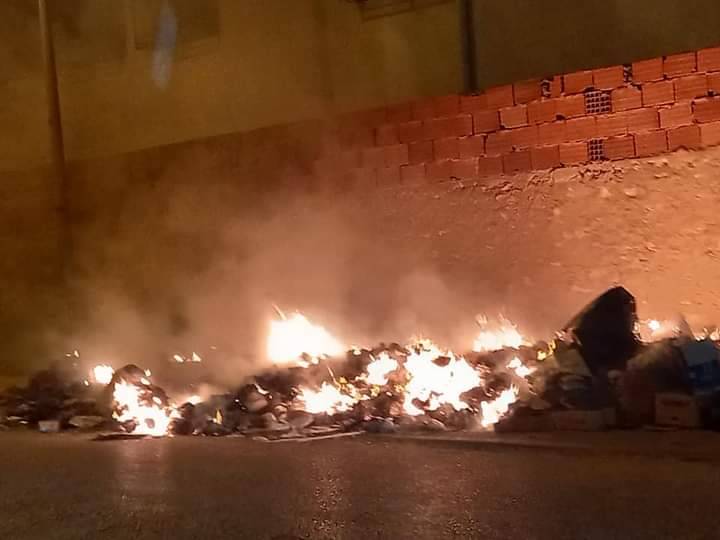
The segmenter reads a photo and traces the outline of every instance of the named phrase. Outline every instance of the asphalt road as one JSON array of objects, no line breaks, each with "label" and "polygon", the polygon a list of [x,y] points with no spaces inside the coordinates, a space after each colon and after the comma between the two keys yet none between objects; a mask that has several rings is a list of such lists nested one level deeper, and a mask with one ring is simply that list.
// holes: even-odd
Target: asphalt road
[{"label": "asphalt road", "polygon": [[417,538],[548,539],[719,538],[720,513],[716,512],[720,474],[719,465],[674,460],[573,454],[523,449],[478,450],[472,448],[389,442],[370,438],[304,443],[265,444],[236,439],[185,438],[141,441],[92,442],[79,437],[0,433],[0,538],[7,539],[267,539],[413,539]]}]

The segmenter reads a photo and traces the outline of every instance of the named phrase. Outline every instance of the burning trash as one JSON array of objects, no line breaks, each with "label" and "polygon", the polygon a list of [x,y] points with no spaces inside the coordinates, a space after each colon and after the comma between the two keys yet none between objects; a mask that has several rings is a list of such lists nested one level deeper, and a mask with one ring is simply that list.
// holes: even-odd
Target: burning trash
[{"label": "burning trash", "polygon": [[[267,343],[268,366],[234,390],[190,391],[177,403],[155,382],[152,373],[133,364],[117,369],[103,363],[91,369],[89,378],[78,383],[56,370],[38,373],[26,389],[11,389],[0,396],[0,415],[6,425],[57,425],[59,429],[91,429],[112,426],[123,436],[199,435],[220,436],[236,433],[250,437],[281,440],[305,437],[322,437],[351,432],[391,433],[408,431],[568,429],[598,429],[610,425],[636,426],[654,421],[655,398],[674,392],[693,397],[697,410],[720,410],[714,399],[720,387],[720,362],[712,334],[694,337],[684,319],[638,321],[633,295],[619,286],[604,293],[575,316],[551,342],[532,345],[509,320],[501,317],[495,323],[478,316],[479,331],[469,353],[460,354],[443,348],[424,338],[405,345],[383,343],[371,349],[343,347],[342,341],[298,312],[285,317],[278,309],[279,318],[271,323]],[[172,365],[203,362],[197,352],[187,356],[176,354]],[[689,400],[664,398],[657,403],[685,403]]]},{"label": "burning trash", "polygon": [[128,365],[115,372],[108,385],[108,389],[112,391],[112,416],[120,425],[124,431],[130,434],[157,436],[167,435],[173,413],[167,396],[162,389],[151,382],[151,374],[134,365]]}]

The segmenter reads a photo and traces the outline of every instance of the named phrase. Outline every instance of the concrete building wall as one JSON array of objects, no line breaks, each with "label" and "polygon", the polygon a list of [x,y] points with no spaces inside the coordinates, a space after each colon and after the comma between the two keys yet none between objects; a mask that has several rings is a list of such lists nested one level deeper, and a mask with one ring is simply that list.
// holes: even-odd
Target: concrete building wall
[{"label": "concrete building wall", "polygon": [[643,59],[700,49],[718,44],[720,35],[720,4],[714,0],[691,0],[685,3],[674,0],[606,0],[599,2],[568,0],[508,0],[500,2],[492,0],[473,0],[475,15],[475,32],[478,79],[481,88],[551,75],[626,63]]},{"label": "concrete building wall", "polygon": [[[59,70],[67,159],[74,160],[113,154],[227,133],[250,131],[262,127],[327,116],[332,113],[408,99],[412,97],[460,90],[458,23],[455,2],[365,22],[356,4],[332,0],[210,1],[205,4],[214,7],[199,14],[187,10],[194,0],[177,0],[175,46],[163,57],[161,45],[169,39],[157,25],[148,27],[147,18],[156,23],[165,20],[150,9],[160,1],[148,0],[109,1],[70,0],[61,12],[53,12]],[[0,169],[16,169],[47,162],[49,154],[45,119],[45,99],[36,12],[27,0],[12,0],[0,8],[7,30],[0,38],[6,49],[0,56],[0,123]],[[216,17],[217,27],[203,19]]]}]

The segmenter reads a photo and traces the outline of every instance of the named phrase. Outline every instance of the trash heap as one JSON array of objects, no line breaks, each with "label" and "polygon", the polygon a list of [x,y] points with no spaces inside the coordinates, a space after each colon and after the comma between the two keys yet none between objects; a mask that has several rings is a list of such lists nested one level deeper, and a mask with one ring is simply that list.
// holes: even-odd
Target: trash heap
[{"label": "trash heap", "polygon": [[720,366],[717,343],[709,336],[695,337],[682,319],[666,328],[663,337],[651,342],[640,339],[635,300],[627,290],[618,286],[605,292],[566,324],[549,343],[523,345],[511,339],[462,356],[441,349],[426,340],[407,345],[382,344],[372,349],[355,349],[333,357],[303,355],[296,364],[265,370],[231,391],[201,399],[196,397],[176,404],[152,379],[151,373],[131,364],[117,370],[106,384],[79,383],[56,368],[35,374],[26,388],[12,388],[0,395],[0,427],[35,426],[46,432],[66,429],[101,430],[110,436],[219,436],[236,435],[273,440],[336,436],[361,432],[386,433],[493,429],[499,431],[597,430],[658,425],[687,428],[720,427]]},{"label": "trash heap", "polygon": [[[564,327],[552,345],[552,352],[543,362],[533,379],[534,397],[528,401],[515,403],[512,413],[495,426],[496,431],[536,431],[569,430],[596,431],[611,428],[637,428],[654,425],[675,428],[707,428],[716,429],[720,427],[720,363],[716,332],[707,331],[696,337],[683,317],[666,326],[653,341],[642,341],[640,337],[634,297],[621,286],[607,291],[586,307]],[[661,324],[654,321],[656,332]]]}]

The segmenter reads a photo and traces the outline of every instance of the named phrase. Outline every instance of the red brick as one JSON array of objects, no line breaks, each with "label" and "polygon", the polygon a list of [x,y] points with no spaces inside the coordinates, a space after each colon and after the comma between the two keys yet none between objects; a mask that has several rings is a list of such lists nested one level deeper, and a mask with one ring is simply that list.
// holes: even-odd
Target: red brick
[{"label": "red brick", "polygon": [[376,130],[376,145],[381,146],[390,145],[399,143],[397,129],[395,125],[390,124],[388,125],[379,126]]},{"label": "red brick", "polygon": [[720,97],[718,98],[710,98],[697,100],[693,102],[694,116],[698,123],[706,123],[718,121],[720,120]]},{"label": "red brick", "polygon": [[486,153],[489,155],[498,155],[510,152],[512,149],[512,143],[510,131],[498,131],[488,134],[486,141]]},{"label": "red brick", "polygon": [[445,161],[433,162],[426,164],[426,177],[431,180],[436,181],[448,181],[452,175],[452,165],[451,160],[443,160]]},{"label": "red brick", "polygon": [[411,103],[401,103],[403,104],[398,104],[387,107],[386,112],[386,118],[389,123],[397,123],[410,122],[413,118],[413,108]]},{"label": "red brick", "polygon": [[604,141],[604,149],[605,157],[611,160],[627,159],[635,156],[634,136],[621,136],[619,137],[613,137],[609,138]]},{"label": "red brick", "polygon": [[613,112],[618,112],[625,111],[642,107],[642,93],[637,87],[629,86],[624,88],[620,88],[613,91],[611,95],[612,107]]},{"label": "red brick", "polygon": [[694,52],[686,53],[668,56],[664,60],[664,72],[667,77],[675,77],[692,73],[696,71],[697,67],[697,60],[695,51]]},{"label": "red brick", "polygon": [[376,185],[377,181],[376,170],[369,168],[356,168],[348,171],[342,176],[345,186],[350,189],[366,189],[367,187]]},{"label": "red brick", "polygon": [[466,179],[477,178],[479,174],[478,169],[478,164],[479,158],[473,157],[474,158],[469,158],[454,160],[451,163],[451,173],[453,177],[460,179]]},{"label": "red brick", "polygon": [[538,125],[538,145],[550,145],[559,144],[565,141],[566,137],[566,125],[565,121],[558,121],[549,123]]},{"label": "red brick", "polygon": [[553,99],[543,99],[534,101],[528,104],[528,120],[530,124],[537,124],[554,121],[557,116],[557,101]]},{"label": "red brick", "polygon": [[538,126],[529,126],[525,127],[519,128],[508,131],[511,143],[514,148],[525,148],[537,145],[538,143]]},{"label": "red brick", "polygon": [[486,176],[499,175],[503,173],[503,162],[501,156],[490,156],[486,157],[480,157],[478,161],[478,171],[480,176]]},{"label": "red brick", "polygon": [[438,139],[433,142],[434,152],[434,161],[439,161],[447,159],[457,159],[459,156],[459,139],[456,137],[449,137],[451,138]]},{"label": "red brick", "polygon": [[563,80],[562,76],[556,76],[550,79],[550,96],[554,98],[559,97],[563,94]]},{"label": "red brick", "polygon": [[376,170],[376,176],[378,185],[383,186],[387,185],[391,185],[400,183],[401,176],[400,175],[400,167],[384,167]]},{"label": "red brick", "polygon": [[531,149],[531,160],[533,169],[541,170],[559,167],[561,165],[559,148],[558,144],[553,146],[536,147]]},{"label": "red brick", "polygon": [[700,125],[700,129],[701,141],[703,146],[712,146],[720,144],[720,122],[713,122]]},{"label": "red brick", "polygon": [[338,132],[338,139],[342,147],[361,148],[375,145],[375,138],[374,129],[367,127],[358,126],[357,124],[347,124],[340,126]]},{"label": "red brick", "polygon": [[588,148],[586,142],[579,142],[575,143],[564,143],[559,146],[559,150],[560,162],[564,165],[572,165],[580,163],[584,163],[588,161]]},{"label": "red brick", "polygon": [[687,102],[678,103],[672,106],[665,108],[659,109],[660,127],[664,129],[692,124],[693,122],[693,113],[691,104],[688,100]]},{"label": "red brick", "polygon": [[610,67],[593,70],[593,85],[596,89],[605,90],[611,90],[624,85],[624,70],[623,66],[613,66]]},{"label": "red brick", "polygon": [[667,151],[667,133],[663,130],[656,130],[652,131],[648,131],[635,134],[635,145],[637,157],[647,157],[663,153]]},{"label": "red brick", "polygon": [[593,71],[583,71],[574,73],[563,75],[564,93],[567,94],[572,94],[581,93],[593,86]]},{"label": "red brick", "polygon": [[424,100],[417,101],[412,104],[413,116],[413,120],[427,120],[434,117],[438,116],[435,112],[435,108],[432,99],[422,99]]},{"label": "red brick", "polygon": [[659,128],[659,117],[657,109],[649,107],[625,112],[626,116],[628,131],[631,133],[635,133],[641,131],[651,130]]},{"label": "red brick", "polygon": [[327,177],[332,175],[337,172],[335,166],[334,161],[324,156],[323,158],[316,160],[313,165],[313,172],[314,176],[319,177]]},{"label": "red brick", "polygon": [[433,141],[421,141],[419,142],[411,143],[408,145],[409,153],[409,164],[414,165],[430,162],[434,160]]},{"label": "red brick", "polygon": [[597,137],[597,125],[595,116],[586,116],[580,118],[570,119],[566,121],[566,140],[570,141],[589,140]]},{"label": "red brick", "polygon": [[671,152],[681,148],[694,149],[701,147],[700,128],[696,125],[691,125],[671,129],[667,131],[668,141],[668,148]]},{"label": "red brick", "polygon": [[416,165],[407,165],[400,168],[400,176],[402,182],[416,182],[425,180],[425,164],[418,164]]},{"label": "red brick", "polygon": [[643,105],[646,106],[668,104],[673,103],[675,99],[674,90],[674,85],[672,81],[662,81],[660,82],[644,84],[642,88],[643,100]]},{"label": "red brick", "polygon": [[658,81],[664,78],[663,65],[663,58],[655,58],[648,60],[633,62],[632,67],[633,81],[639,83],[655,81]]},{"label": "red brick", "polygon": [[467,114],[450,117],[430,119],[427,123],[427,137],[433,139],[438,139],[448,137],[456,137],[465,136],[473,134],[473,121],[471,115]]},{"label": "red brick", "polygon": [[333,158],[335,167],[339,170],[347,170],[362,167],[362,161],[360,152],[356,150],[349,150],[347,151],[339,151],[335,153]]},{"label": "red brick", "polygon": [[677,101],[707,96],[708,92],[708,79],[706,74],[698,74],[679,78],[674,80],[675,88],[675,98]]},{"label": "red brick", "polygon": [[541,81],[537,80],[533,80],[529,81],[525,81],[513,84],[514,92],[514,100],[516,104],[526,104],[541,97],[542,93]]},{"label": "red brick", "polygon": [[399,124],[397,127],[397,132],[399,143],[409,143],[421,141],[426,139],[424,124],[420,121],[412,121]]},{"label": "red brick", "polygon": [[709,91],[714,95],[720,95],[720,73],[711,73],[707,75],[708,87]]},{"label": "red brick", "polygon": [[459,157],[462,159],[480,156],[485,154],[485,135],[476,135],[469,137],[459,139]]},{"label": "red brick", "polygon": [[518,151],[503,155],[503,171],[507,174],[511,174],[519,172],[532,170],[532,165],[531,152],[527,149],[522,151]]},{"label": "red brick", "polygon": [[382,147],[377,147],[375,148],[367,148],[362,150],[362,166],[368,168],[378,168],[385,167],[385,149]]},{"label": "red brick", "polygon": [[598,137],[607,137],[618,136],[627,134],[628,129],[627,112],[620,112],[606,115],[597,115],[597,133]]},{"label": "red brick", "polygon": [[432,102],[433,102],[434,111],[437,116],[454,116],[460,113],[460,95],[447,95],[433,98]]},{"label": "red brick", "polygon": [[720,71],[720,47],[715,47],[701,50],[697,52],[698,71],[705,72]]},{"label": "red brick", "polygon": [[505,107],[509,107],[514,105],[513,89],[512,85],[507,85],[503,86],[495,87],[487,89],[485,93],[486,95],[488,109],[499,109]]},{"label": "red brick", "polygon": [[399,167],[403,165],[409,164],[409,150],[407,144],[398,144],[396,145],[387,146],[382,148],[384,152],[385,162],[385,167]]},{"label": "red brick", "polygon": [[500,127],[499,112],[496,110],[488,110],[486,111],[478,111],[473,114],[474,133],[486,133],[498,130]]},{"label": "red brick", "polygon": [[500,109],[500,122],[503,127],[510,128],[524,126],[528,124],[527,105],[519,105],[513,107]]},{"label": "red brick", "polygon": [[461,96],[460,101],[460,111],[464,113],[473,113],[479,110],[484,110],[488,108],[488,103],[486,94],[478,94],[474,95]]},{"label": "red brick", "polygon": [[556,102],[557,110],[557,115],[563,118],[569,118],[586,115],[585,102],[585,98],[583,94],[578,95],[559,97]]}]

